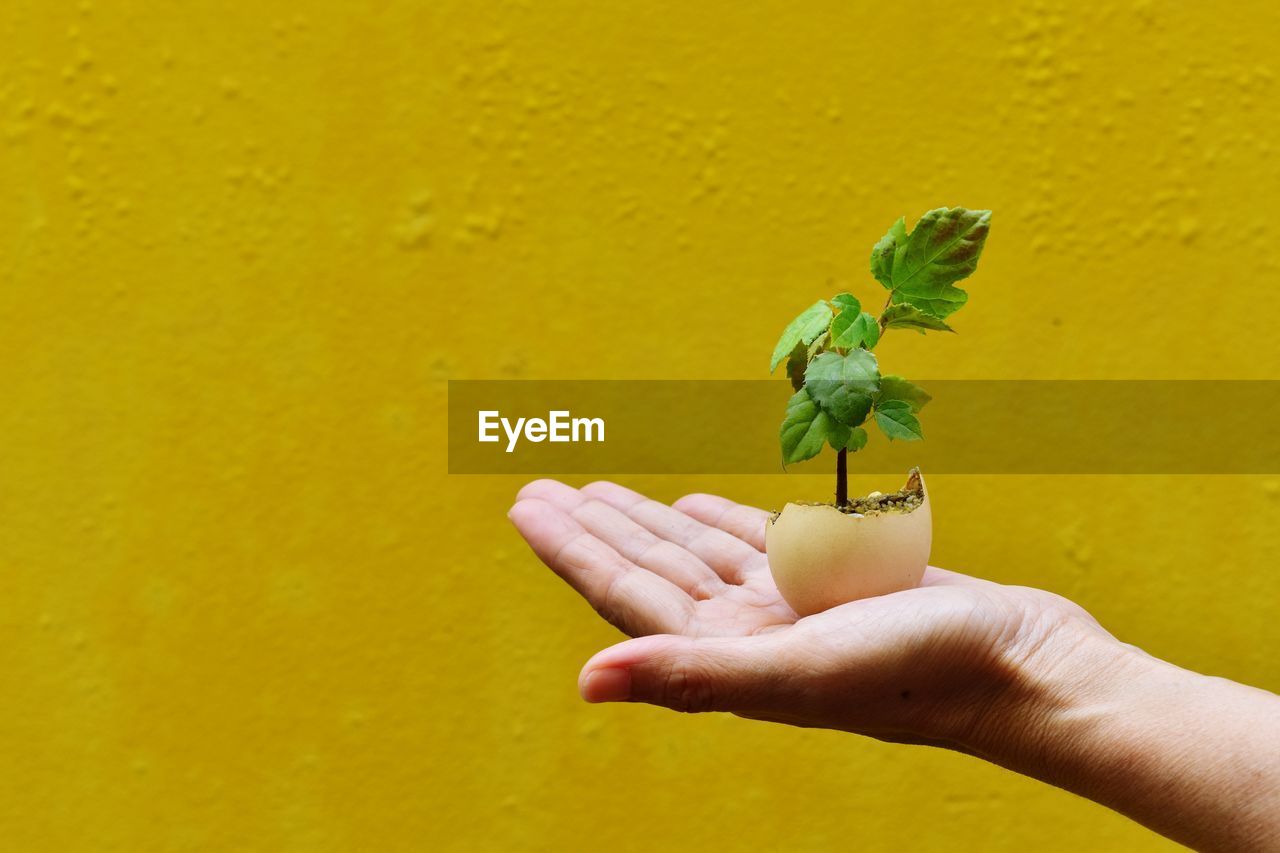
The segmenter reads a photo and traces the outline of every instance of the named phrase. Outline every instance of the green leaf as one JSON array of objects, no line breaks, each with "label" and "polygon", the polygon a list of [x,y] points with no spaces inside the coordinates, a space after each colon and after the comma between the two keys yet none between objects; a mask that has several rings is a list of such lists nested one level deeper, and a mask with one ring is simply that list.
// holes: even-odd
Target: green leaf
[{"label": "green leaf", "polygon": [[884,404],[890,401],[901,401],[908,404],[912,412],[918,412],[933,398],[921,388],[899,376],[893,375],[886,375],[881,378],[880,391],[876,401],[877,408],[882,408]]},{"label": "green leaf", "polygon": [[820,408],[810,396],[807,390],[802,388],[789,400],[785,417],[780,430],[780,438],[784,464],[801,462],[817,455],[822,449],[824,444],[829,444],[834,448],[845,447],[850,440],[850,428],[838,422],[828,413]]},{"label": "green leaf", "polygon": [[923,436],[919,422],[908,403],[900,400],[890,400],[877,407],[875,414],[875,421],[885,435],[891,440],[897,439],[910,441],[923,439]]},{"label": "green leaf", "polygon": [[807,360],[812,360],[825,346],[829,341],[830,336],[828,331],[821,334],[807,347]]},{"label": "green leaf", "polygon": [[905,218],[900,218],[876,244],[873,248],[871,259],[871,271],[874,277],[887,289],[893,290],[892,273],[898,249],[905,246],[907,242],[907,234],[905,226]]},{"label": "green leaf", "polygon": [[962,208],[940,208],[927,212],[916,224],[904,245],[896,248],[891,270],[891,300],[895,303],[908,303],[935,317],[944,318],[963,306],[968,297],[966,292],[955,286],[955,282],[962,280],[974,272],[989,230],[990,210],[972,211]]},{"label": "green leaf", "polygon": [[818,301],[804,311],[787,326],[776,345],[771,358],[770,373],[791,353],[798,343],[809,344],[828,328],[832,318],[832,312],[826,302]]},{"label": "green leaf", "polygon": [[879,340],[880,330],[877,318],[866,312],[857,313],[847,310],[841,312],[834,320],[831,327],[831,346],[842,349],[852,349],[861,346],[871,350]]},{"label": "green leaf", "polygon": [[868,440],[868,435],[865,429],[858,427],[850,429],[850,436],[845,445],[845,449],[852,453],[861,450],[866,444]]},{"label": "green leaf", "polygon": [[846,292],[842,292],[834,297],[830,301],[837,311],[852,311],[856,313],[861,310],[860,302],[852,295]]},{"label": "green leaf", "polygon": [[872,407],[874,398],[879,390],[879,372],[876,357],[865,349],[853,349],[846,355],[825,351],[810,362],[805,374],[805,388],[813,400],[837,421],[848,426],[857,426],[865,420]]},{"label": "green leaf", "polygon": [[923,335],[927,330],[954,332],[952,328],[940,319],[925,313],[913,305],[906,303],[899,303],[888,306],[883,315],[886,330],[892,328],[913,328]]},{"label": "green leaf", "polygon": [[878,320],[875,316],[864,311],[859,317],[865,325],[866,329],[864,333],[864,344],[867,349],[872,349],[878,342],[880,338],[881,332]]},{"label": "green leaf", "polygon": [[804,385],[804,375],[809,359],[809,349],[801,342],[797,344],[787,359],[786,371],[794,390],[798,390]]}]

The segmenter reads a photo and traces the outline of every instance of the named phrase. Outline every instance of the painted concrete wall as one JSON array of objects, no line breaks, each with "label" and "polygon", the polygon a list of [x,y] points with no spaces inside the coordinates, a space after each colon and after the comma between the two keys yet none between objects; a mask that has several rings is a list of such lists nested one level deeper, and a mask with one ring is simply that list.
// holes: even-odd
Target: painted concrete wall
[{"label": "painted concrete wall", "polygon": [[[0,835],[11,850],[1148,850],[1173,846],[1090,803],[962,756],[717,717],[691,719],[644,707],[585,707],[574,693],[579,664],[617,636],[530,557],[503,517],[518,481],[445,475],[445,378],[761,377],[779,326],[842,279],[864,294],[868,248],[894,218],[948,203],[995,209],[995,229],[955,337],[895,341],[895,366],[919,378],[1276,378],[1278,285],[1277,19],[1268,4],[1112,3],[271,3],[6,0],[0,7]],[[934,478],[936,563],[1001,580],[1045,586],[1076,598],[1123,638],[1185,665],[1279,690],[1280,480],[1257,478]],[[707,489],[766,506],[826,493],[825,478],[639,478],[625,481],[664,500]]]}]

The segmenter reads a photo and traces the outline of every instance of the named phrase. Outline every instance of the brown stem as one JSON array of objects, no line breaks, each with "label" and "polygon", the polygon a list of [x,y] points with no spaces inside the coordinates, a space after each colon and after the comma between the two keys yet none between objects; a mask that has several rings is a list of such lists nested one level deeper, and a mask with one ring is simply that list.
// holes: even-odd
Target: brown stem
[{"label": "brown stem", "polygon": [[[845,449],[838,450],[836,480],[836,507],[841,508],[848,506],[847,465],[847,456],[849,452]],[[878,324],[882,333],[885,329],[885,314],[892,301],[893,294],[891,291],[882,309]]]},{"label": "brown stem", "polygon": [[847,488],[847,449],[838,450],[837,463],[836,506],[841,508],[848,505]]},{"label": "brown stem", "polygon": [[881,316],[877,319],[881,334],[886,330],[886,313],[892,302],[893,293],[891,291],[882,309]]}]

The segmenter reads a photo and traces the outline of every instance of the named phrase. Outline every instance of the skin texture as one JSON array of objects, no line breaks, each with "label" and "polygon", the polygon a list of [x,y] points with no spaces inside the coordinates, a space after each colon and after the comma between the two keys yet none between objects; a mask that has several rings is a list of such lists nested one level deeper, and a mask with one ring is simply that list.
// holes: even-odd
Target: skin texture
[{"label": "skin texture", "polygon": [[613,483],[597,482],[578,490],[553,480],[538,480],[523,487],[508,515],[537,555],[611,623],[634,638],[599,652],[583,667],[578,686],[587,702],[639,701],[686,712],[722,711],[753,719],[847,731],[895,742],[930,744],[966,752],[1074,791],[1127,814],[1162,834],[1200,849],[1263,850],[1280,848],[1280,699],[1270,693],[1179,669],[1115,639],[1078,605],[1041,589],[1001,585],[930,566],[919,588],[849,603],[800,619],[777,593],[764,551],[766,512],[711,495],[689,495],[669,507]]}]

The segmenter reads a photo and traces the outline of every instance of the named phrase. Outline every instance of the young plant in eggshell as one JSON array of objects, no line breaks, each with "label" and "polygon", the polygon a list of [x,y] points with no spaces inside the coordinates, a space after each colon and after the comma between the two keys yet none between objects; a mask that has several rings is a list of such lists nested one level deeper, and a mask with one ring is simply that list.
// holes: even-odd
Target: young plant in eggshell
[{"label": "young plant in eggshell", "polygon": [[799,615],[809,615],[849,601],[916,587],[927,565],[931,543],[931,513],[926,487],[918,469],[913,469],[904,488],[887,496],[877,492],[850,501],[847,491],[847,457],[865,447],[870,437],[864,426],[870,419],[889,440],[915,441],[924,438],[918,415],[931,398],[924,390],[900,376],[883,374],[874,350],[885,332],[895,329],[954,332],[945,320],[967,302],[967,293],[955,284],[974,273],[989,230],[991,211],[941,207],[923,214],[909,233],[902,217],[871,250],[871,274],[889,293],[879,316],[863,311],[859,300],[847,292],[810,306],[786,327],[773,352],[771,372],[784,362],[794,390],[780,432],[784,465],[811,459],[828,446],[836,452],[836,496],[831,504],[790,503],[768,523],[765,546],[778,591]]}]

